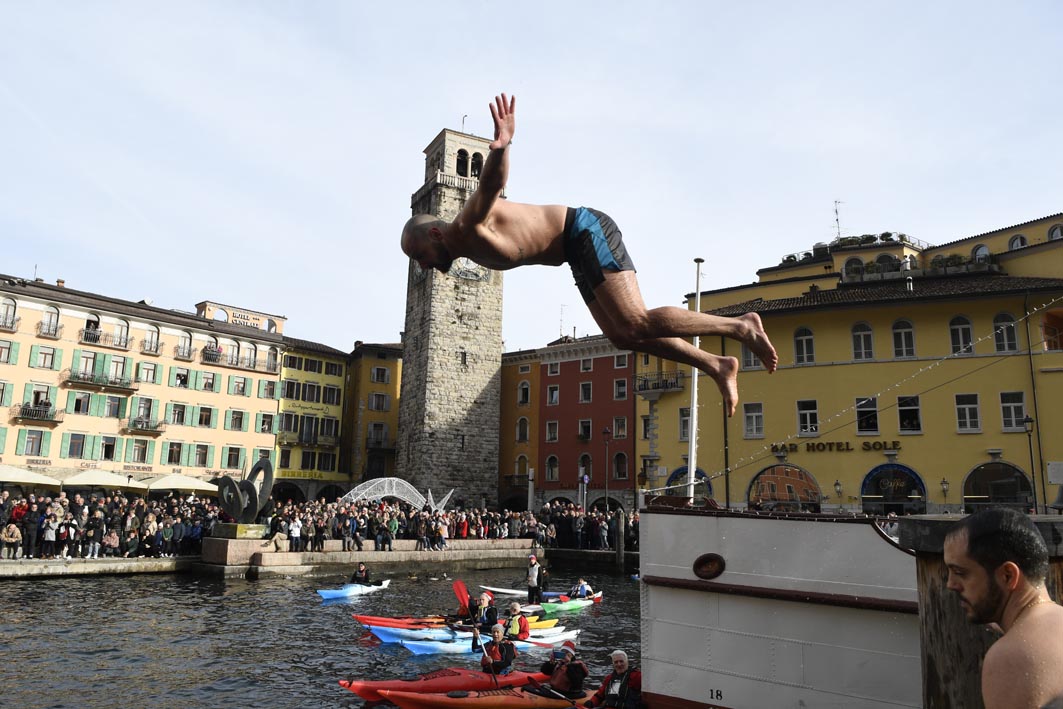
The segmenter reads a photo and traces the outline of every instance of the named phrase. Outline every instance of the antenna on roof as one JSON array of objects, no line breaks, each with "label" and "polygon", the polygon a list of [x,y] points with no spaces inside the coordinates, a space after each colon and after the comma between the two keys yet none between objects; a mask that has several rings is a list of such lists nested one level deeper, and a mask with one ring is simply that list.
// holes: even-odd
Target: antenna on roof
[{"label": "antenna on roof", "polygon": [[836,226],[836,238],[841,238],[840,222],[839,213],[839,205],[844,203],[836,199],[834,202],[835,228]]},{"label": "antenna on roof", "polygon": [[564,335],[564,331],[563,316],[564,312],[565,304],[561,304],[560,307],[559,333],[559,337]]}]

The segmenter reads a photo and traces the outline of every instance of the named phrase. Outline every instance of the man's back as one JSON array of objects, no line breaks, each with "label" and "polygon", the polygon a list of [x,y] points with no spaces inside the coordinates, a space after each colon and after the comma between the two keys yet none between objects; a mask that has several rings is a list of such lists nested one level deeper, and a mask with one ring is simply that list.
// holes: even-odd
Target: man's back
[{"label": "man's back", "polygon": [[524,265],[546,265],[559,266],[565,262],[565,257],[562,236],[567,208],[559,205],[534,205],[498,200],[493,205],[486,219],[476,224],[464,224],[461,216],[453,225],[455,241],[453,251],[456,256],[466,256],[480,264],[498,270],[505,270]]},{"label": "man's back", "polygon": [[1038,709],[1063,707],[1063,674],[1059,671],[1063,666],[1063,607],[1047,601],[1030,607],[1025,616],[991,647],[984,661],[982,687],[987,709],[998,709],[1016,707],[1032,707]]}]

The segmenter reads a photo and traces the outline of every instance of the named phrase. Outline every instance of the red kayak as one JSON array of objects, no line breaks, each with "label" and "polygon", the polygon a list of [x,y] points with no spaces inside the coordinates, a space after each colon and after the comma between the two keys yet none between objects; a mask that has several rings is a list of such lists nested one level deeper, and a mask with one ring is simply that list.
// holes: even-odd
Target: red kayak
[{"label": "red kayak", "polygon": [[450,707],[486,707],[496,708],[501,707],[555,709],[567,709],[574,706],[582,707],[594,693],[586,690],[582,698],[571,700],[558,697],[549,697],[526,691],[522,688],[503,688],[478,691],[453,691],[446,693],[419,693],[385,689],[380,692],[384,699],[404,709],[436,709]]},{"label": "red kayak", "polygon": [[[491,674],[466,668],[454,668],[442,669],[410,679],[399,679],[375,681],[340,680],[339,685],[370,701],[382,701],[386,698],[381,694],[381,690],[397,690],[409,693],[444,693],[457,690],[483,690],[495,688],[495,679]],[[539,682],[546,682],[550,677],[539,673],[514,672],[497,676],[498,687],[524,686],[532,678]]]},{"label": "red kayak", "polygon": [[380,617],[376,616],[352,614],[355,619],[364,625],[369,625],[383,627],[426,627],[441,626],[447,623],[447,618],[440,616],[418,617]]}]

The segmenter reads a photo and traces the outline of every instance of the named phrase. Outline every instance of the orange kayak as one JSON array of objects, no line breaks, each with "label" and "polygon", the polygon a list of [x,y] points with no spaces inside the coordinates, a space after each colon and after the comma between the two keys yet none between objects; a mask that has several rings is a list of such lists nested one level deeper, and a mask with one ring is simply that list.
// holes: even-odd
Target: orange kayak
[{"label": "orange kayak", "polygon": [[540,673],[513,672],[495,677],[488,673],[465,668],[445,668],[410,679],[398,679],[374,681],[346,680],[338,681],[341,686],[369,701],[384,701],[383,690],[395,690],[420,694],[427,693],[444,693],[457,690],[483,690],[495,688],[495,680],[501,688],[527,685],[529,677],[541,682],[547,681],[549,677]]},{"label": "orange kayak", "polygon": [[528,691],[524,688],[503,688],[478,691],[453,691],[445,693],[420,693],[386,689],[379,691],[383,698],[403,709],[440,709],[450,707],[493,707],[541,709],[564,709],[574,706],[583,707],[594,692],[585,691],[583,697],[571,700],[544,696]]}]

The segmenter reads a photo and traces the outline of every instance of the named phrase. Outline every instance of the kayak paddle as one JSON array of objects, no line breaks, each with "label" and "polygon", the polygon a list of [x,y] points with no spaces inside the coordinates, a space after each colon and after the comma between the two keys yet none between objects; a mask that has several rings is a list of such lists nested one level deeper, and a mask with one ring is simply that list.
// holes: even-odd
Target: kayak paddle
[{"label": "kayak paddle", "polygon": [[549,686],[544,685],[534,678],[532,677],[528,677],[528,684],[537,689],[546,691],[561,699],[569,702],[574,707],[579,707],[579,705],[572,699],[563,695]]}]

